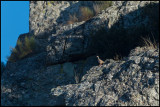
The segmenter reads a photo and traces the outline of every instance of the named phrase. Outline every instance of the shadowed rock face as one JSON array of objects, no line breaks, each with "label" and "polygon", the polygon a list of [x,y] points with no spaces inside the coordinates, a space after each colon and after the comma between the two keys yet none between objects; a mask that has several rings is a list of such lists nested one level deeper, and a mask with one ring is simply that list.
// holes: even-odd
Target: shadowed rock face
[{"label": "shadowed rock face", "polygon": [[[56,1],[52,4],[48,4],[48,1],[30,1],[30,33],[20,35],[18,39],[23,41],[26,36],[35,36],[38,47],[35,53],[15,62],[7,62],[5,70],[2,75],[1,83],[1,97],[2,105],[10,106],[14,105],[25,106],[39,106],[46,105],[50,106],[61,105],[78,105],[76,106],[85,105],[95,105],[99,106],[112,105],[159,105],[159,49],[146,48],[142,47],[142,48],[137,47],[138,39],[136,39],[142,35],[135,35],[131,38],[126,35],[125,36],[121,35],[115,36],[110,35],[106,38],[113,47],[109,47],[113,49],[117,48],[122,49],[127,48],[123,50],[131,53],[121,61],[117,61],[110,59],[102,59],[106,61],[102,66],[98,66],[96,55],[90,51],[91,46],[90,46],[93,35],[98,31],[103,29],[107,32],[117,32],[115,29],[119,28],[128,29],[130,30],[128,34],[133,34],[139,32],[129,28],[133,28],[141,25],[148,30],[157,31],[157,27],[150,26],[153,25],[157,26],[156,23],[152,23],[147,15],[143,14],[146,4],[150,4],[152,1],[114,1],[112,6],[108,8],[89,20],[67,25],[66,23],[69,14],[79,10],[77,9],[82,5],[87,5],[91,6],[93,5],[92,1],[82,2],[84,1]],[[156,15],[159,13],[159,2],[157,1],[150,7],[155,7],[158,11]],[[125,44],[132,39],[136,43],[132,46]],[[110,52],[114,51],[107,48],[106,51]],[[103,53],[109,56],[109,54],[114,55],[113,53]],[[93,43],[96,44],[99,38]],[[149,8],[150,11],[154,11],[152,9]],[[121,39],[117,36],[122,36]],[[159,15],[157,19],[159,22]],[[96,36],[100,37],[100,35]]]},{"label": "shadowed rock face", "polygon": [[[35,105],[55,105],[78,106],[104,106],[117,105],[121,106],[138,105],[155,106],[159,105],[159,49],[150,49],[147,47],[137,47],[131,51],[128,57],[125,57],[121,60],[117,61],[110,59],[106,59],[104,64],[102,66],[98,66],[98,64],[96,56],[91,57],[86,59],[86,61],[73,62],[61,64],[45,67],[37,63],[36,63],[29,68],[26,67],[31,66],[30,62],[35,62],[36,58],[28,59],[28,62],[16,65],[8,65],[7,69],[3,73],[1,81],[1,97],[2,105],[9,105],[7,106],[16,105],[26,105],[24,106]],[[79,77],[79,81],[73,76],[72,72],[68,72],[68,70],[73,70],[77,73],[80,73]]]},{"label": "shadowed rock face", "polygon": [[[65,1],[63,3],[59,3],[55,6],[51,5],[51,7],[46,7],[54,11],[59,10],[60,11],[53,14],[60,14],[54,16],[58,18],[55,18],[53,22],[57,23],[57,25],[54,25],[51,23],[46,18],[46,22],[40,21],[33,21],[31,17],[37,17],[37,20],[41,18],[34,15],[32,12],[43,6],[46,2],[39,2],[35,4],[35,3],[31,2],[30,8],[30,23],[34,23],[35,24],[30,24],[30,28],[31,30],[33,25],[38,25],[38,23],[46,24],[47,21],[48,25],[49,26],[54,26],[54,30],[50,31],[51,30],[46,30],[44,31],[42,30],[44,26],[40,27],[38,26],[33,29],[39,29],[39,33],[35,34],[38,42],[39,40],[40,47],[45,47],[43,48],[47,53],[46,59],[46,63],[49,65],[61,63],[63,63],[67,61],[72,61],[81,59],[81,57],[85,58],[93,54],[94,52],[89,51],[92,38],[92,37],[95,33],[103,28],[107,31],[110,32],[117,32],[117,31],[113,29],[129,29],[131,30],[127,32],[128,36],[135,33],[134,28],[138,27],[139,26],[143,26],[142,28],[149,32],[150,30],[147,29],[153,28],[150,24],[147,14],[146,15],[142,15],[144,8],[147,4],[150,4],[150,1],[141,1],[126,2],[128,1],[120,2],[113,2],[113,6],[112,6],[108,8],[89,20],[85,22],[84,21],[72,24],[66,25],[61,24],[56,20],[61,20],[63,19],[58,17],[65,17],[63,16],[69,13],[66,13],[76,9],[73,8],[79,8],[79,6],[84,3],[82,2],[77,2],[71,3],[72,5],[71,6],[69,2]],[[128,41],[132,40],[132,45],[127,45],[126,52],[122,52],[119,54],[127,53],[132,49],[136,47],[139,41],[138,40],[142,34],[139,34],[135,36],[135,41],[133,37],[131,40],[129,36],[127,40],[126,41],[127,37],[124,36],[124,40],[121,33],[121,35],[117,33],[117,35],[121,36],[121,38],[117,36],[113,38],[117,38],[116,40],[110,39],[109,38],[107,42],[111,45],[107,48],[114,46],[115,42],[118,43],[116,44],[121,43],[119,48],[123,48],[125,44],[125,42]],[[159,6],[156,1],[156,4],[153,6],[158,8]],[[64,10],[60,10],[65,5],[66,6]],[[109,51],[112,52],[113,48],[117,48],[118,47],[114,47]],[[42,8],[41,12],[42,11],[47,8]],[[154,9],[150,9],[151,12]],[[38,13],[36,14],[41,14],[42,12]],[[146,34],[148,33],[144,34],[142,35],[148,35]],[[59,5],[61,8],[58,8]],[[35,6],[35,8],[31,7]],[[52,27],[49,27],[46,29],[50,28]],[[64,22],[65,24],[65,21],[61,21]],[[108,37],[111,38],[113,37]]]},{"label": "shadowed rock face", "polygon": [[120,61],[108,60],[106,60],[104,64],[101,67],[97,66],[92,67],[82,78],[81,83],[77,84],[71,84],[54,88],[51,90],[53,96],[60,96],[64,95],[65,103],[65,105],[70,106],[123,106],[127,106],[136,105],[140,106],[144,105],[149,106],[158,106],[159,104],[159,54],[159,49],[155,50],[156,49],[148,50],[150,49],[141,48],[137,47],[136,49],[132,50],[132,51],[129,56]]}]

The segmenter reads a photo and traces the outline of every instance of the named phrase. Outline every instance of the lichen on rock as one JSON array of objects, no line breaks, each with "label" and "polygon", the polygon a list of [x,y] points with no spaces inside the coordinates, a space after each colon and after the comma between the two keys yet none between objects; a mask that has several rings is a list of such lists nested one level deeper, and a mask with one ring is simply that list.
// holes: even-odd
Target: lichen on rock
[{"label": "lichen on rock", "polygon": [[[144,106],[142,105],[151,106],[159,106],[159,28],[157,24],[159,21],[159,1],[112,1],[112,5],[100,11],[94,5],[94,1],[55,1],[52,4],[51,1],[30,1],[30,17],[29,21],[30,27],[30,31],[25,34],[21,34],[18,39],[23,41],[26,36],[34,37],[37,44],[36,52],[14,62],[8,61],[1,77],[1,106],[41,106],[45,105],[50,106],[98,106]],[[96,8],[98,12],[96,15],[86,20],[80,22],[76,21],[73,23],[67,23],[69,15],[73,15],[74,12],[78,13],[81,6],[87,6],[91,9]],[[98,61],[96,56],[100,56],[104,62],[101,66],[98,66]],[[117,60],[114,60],[115,55],[123,56]],[[144,39],[144,42],[141,37],[148,37],[151,39]]]}]

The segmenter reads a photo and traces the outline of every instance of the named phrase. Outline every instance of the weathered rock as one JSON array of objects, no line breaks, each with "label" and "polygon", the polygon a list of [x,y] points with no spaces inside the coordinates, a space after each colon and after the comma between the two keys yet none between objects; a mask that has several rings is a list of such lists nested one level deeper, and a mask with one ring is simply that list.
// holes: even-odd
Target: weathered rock
[{"label": "weathered rock", "polygon": [[[91,6],[93,5],[92,1],[85,2],[79,1],[54,1],[54,3],[49,1],[30,1],[30,33],[20,35],[19,39],[24,40],[25,36],[29,36],[34,35],[37,43],[39,47],[36,54],[29,55],[18,61],[14,62],[8,61],[5,71],[2,75],[1,83],[1,97],[2,105],[9,106],[39,106],[46,105],[50,106],[61,105],[78,105],[76,106],[85,105],[114,105],[159,105],[159,49],[156,50],[152,48],[143,48],[137,47],[130,52],[129,56],[120,61],[116,61],[111,59],[106,59],[104,64],[101,66],[97,66],[98,64],[96,56],[89,52],[89,45],[93,35],[103,27],[108,30],[114,26],[116,28],[124,28],[135,27],[139,25],[143,25],[149,27],[151,27],[147,16],[140,15],[144,6],[151,3],[151,1],[114,1],[112,6],[102,11],[96,16],[87,21],[78,22],[76,23],[67,25],[66,22],[68,19],[69,14],[77,12],[81,5],[86,5]],[[152,1],[158,4],[159,7],[159,1]],[[119,41],[113,44],[119,45]],[[126,47],[119,47],[120,49]]]},{"label": "weathered rock", "polygon": [[[90,51],[88,51],[90,47],[89,46],[91,42],[92,36],[94,34],[103,27],[105,26],[105,30],[108,30],[113,27],[116,28],[123,28],[125,29],[142,25],[146,26],[149,28],[150,27],[148,17],[146,16],[144,17],[141,12],[143,7],[145,7],[145,5],[150,3],[151,2],[147,2],[143,1],[145,2],[123,2],[121,6],[115,5],[112,6],[108,8],[104,11],[100,13],[96,16],[85,22],[79,23],[78,26],[76,25],[77,23],[69,25],[63,26],[59,26],[56,31],[58,32],[54,34],[51,35],[53,36],[49,36],[49,44],[47,47],[47,54],[48,52],[46,59],[48,64],[54,64],[62,62],[75,60],[79,59],[79,55],[80,56],[86,57],[92,54]],[[71,26],[76,26],[78,27],[71,27],[72,29],[68,28]],[[69,29],[64,29],[67,28]]]},{"label": "weathered rock", "polygon": [[[8,62],[7,65],[6,69],[2,76],[1,82],[1,86],[2,92],[1,90],[2,101],[2,105],[10,106],[15,105],[19,106],[22,105],[28,106],[32,105],[59,105],[63,105],[62,101],[63,97],[64,96],[54,97],[49,94],[51,89],[58,86],[70,84],[79,83],[83,75],[87,73],[85,72],[92,67],[92,66],[98,64],[95,60],[95,56],[87,58],[86,60],[83,60],[75,62],[66,62],[66,63],[49,66],[47,67],[45,63],[44,56],[45,58],[45,53],[38,55],[15,62],[14,63]],[[57,100],[60,98],[62,100]]]},{"label": "weathered rock", "polygon": [[64,24],[68,19],[69,14],[78,11],[80,6],[86,5],[87,6],[92,7],[94,2],[90,1],[86,2],[82,1],[75,1],[77,2],[72,1],[54,2],[54,3],[49,1],[45,2],[46,1],[42,1],[38,2],[30,2],[30,31],[28,34],[20,35],[20,37],[18,37],[23,39],[26,35],[31,36],[29,35],[34,35],[36,38],[36,42],[38,45],[37,52],[47,52],[47,56],[45,57],[46,59],[47,65],[62,63],[69,61],[73,61],[80,60],[82,56],[84,58],[85,58],[92,55],[92,51],[89,51],[89,46],[91,42],[92,36],[94,34],[104,26],[106,31],[113,27],[120,28],[124,28],[126,29],[132,27],[136,27],[140,25],[144,25],[148,27],[149,28],[150,26],[149,21],[147,16],[142,15],[143,6],[144,7],[148,4],[153,3],[157,3],[159,7],[158,1],[150,2],[152,1],[113,1],[113,5],[105,10],[104,10],[94,17],[87,21],[78,22],[73,24],[69,24],[69,25]]},{"label": "weathered rock", "polygon": [[[56,88],[53,88],[52,91],[53,96],[64,96],[65,102],[62,102],[67,106],[124,106],[122,105],[129,106],[141,105],[152,106],[158,106],[159,104],[159,65],[157,69],[156,64],[151,64],[154,63],[159,63],[159,49],[152,49],[155,51],[146,50],[143,48],[136,48],[135,50],[141,51],[137,52],[133,50],[130,54],[131,54],[127,59],[119,61],[108,61],[100,67],[96,66],[92,67],[87,73],[87,74],[82,77],[81,83],[77,84],[71,84],[63,86],[60,86]],[[143,59],[144,57],[148,58],[144,64]],[[138,60],[136,58],[140,59],[140,61],[136,61]],[[154,60],[151,63],[150,60]],[[141,57],[140,52],[142,55]],[[152,55],[152,57],[149,56]]]}]

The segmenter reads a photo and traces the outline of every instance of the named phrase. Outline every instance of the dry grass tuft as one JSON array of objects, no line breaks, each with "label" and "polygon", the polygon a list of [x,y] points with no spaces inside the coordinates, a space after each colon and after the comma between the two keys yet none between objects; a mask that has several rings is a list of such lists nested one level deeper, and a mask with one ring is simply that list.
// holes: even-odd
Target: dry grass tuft
[{"label": "dry grass tuft", "polygon": [[67,24],[72,24],[76,22],[86,21],[98,14],[99,12],[111,6],[112,5],[112,1],[96,1],[95,3],[94,1],[93,7],[81,6],[79,10],[80,10],[78,14],[76,16],[75,12],[72,17],[72,15],[69,15],[69,21],[68,19]]},{"label": "dry grass tuft", "polygon": [[85,21],[93,17],[94,15],[93,10],[92,10],[88,7],[81,7],[80,10],[81,15],[80,19],[81,21]]},{"label": "dry grass tuft", "polygon": [[112,6],[112,1],[96,1],[94,5],[93,4],[93,8],[96,16],[100,11],[101,11],[111,6]]},{"label": "dry grass tuft", "polygon": [[33,53],[36,47],[36,45],[35,38],[33,37],[27,38],[29,37],[25,37],[24,42],[23,44],[20,40],[18,40],[15,48],[10,47],[12,48],[10,48],[11,54],[8,58],[7,56],[8,61],[14,62],[18,60],[23,58],[29,54]]},{"label": "dry grass tuft", "polygon": [[78,18],[77,18],[75,13],[73,16],[69,14],[69,21],[67,21],[67,24],[72,24],[76,22],[78,22]]},{"label": "dry grass tuft", "polygon": [[154,38],[153,36],[153,41],[149,38],[151,37],[145,37],[147,38],[141,37],[143,41],[143,45],[147,47],[147,48],[154,49],[158,49],[158,44]]}]

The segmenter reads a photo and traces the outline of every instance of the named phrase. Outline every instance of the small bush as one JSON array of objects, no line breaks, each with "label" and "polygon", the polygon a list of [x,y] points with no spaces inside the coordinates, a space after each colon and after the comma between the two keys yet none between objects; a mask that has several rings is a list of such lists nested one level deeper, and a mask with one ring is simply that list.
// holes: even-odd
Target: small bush
[{"label": "small bush", "polygon": [[23,43],[19,40],[18,40],[15,48],[11,48],[10,51],[11,49],[11,54],[8,58],[8,61],[14,62],[21,59],[30,54],[34,52],[36,47],[36,45],[35,38],[33,36],[29,38],[29,37],[26,36],[24,40],[24,43]]}]

